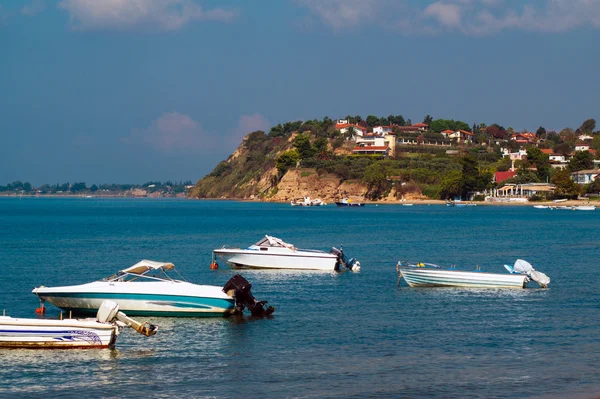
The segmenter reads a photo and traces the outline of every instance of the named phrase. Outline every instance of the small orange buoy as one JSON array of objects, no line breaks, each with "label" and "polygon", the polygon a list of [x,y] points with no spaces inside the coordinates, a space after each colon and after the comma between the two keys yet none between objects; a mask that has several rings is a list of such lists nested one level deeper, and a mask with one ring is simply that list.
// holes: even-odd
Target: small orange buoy
[{"label": "small orange buoy", "polygon": [[217,270],[218,268],[218,264],[217,262],[213,260],[213,261],[210,265],[210,269],[213,270]]},{"label": "small orange buoy", "polygon": [[45,309],[46,311],[45,307],[39,307],[41,308],[36,308],[35,313],[38,314],[43,314],[41,315],[45,314]]}]

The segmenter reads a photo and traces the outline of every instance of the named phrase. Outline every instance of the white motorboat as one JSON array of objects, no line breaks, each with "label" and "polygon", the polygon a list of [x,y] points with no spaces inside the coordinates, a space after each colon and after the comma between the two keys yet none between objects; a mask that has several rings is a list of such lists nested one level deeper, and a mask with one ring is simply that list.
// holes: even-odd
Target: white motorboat
[{"label": "white motorboat", "polygon": [[547,209],[550,207],[547,205],[534,205],[533,208],[538,209]]},{"label": "white motorboat", "polygon": [[327,204],[319,198],[315,199],[311,199],[311,197],[307,196],[301,200],[299,199],[290,201],[290,205],[293,206],[301,206],[305,207],[312,206],[323,206]]},{"label": "white motorboat", "polygon": [[174,271],[174,265],[170,263],[142,260],[136,264],[102,280],[80,285],[56,287],[37,287],[33,291],[43,303],[48,302],[64,310],[76,313],[92,313],[96,311],[104,300],[109,299],[118,303],[122,310],[132,315],[181,317],[182,316],[220,316],[235,313],[236,299],[224,292],[224,288],[217,286],[193,284],[180,279],[173,279],[167,272]]},{"label": "white motorboat", "polygon": [[126,326],[134,329],[145,336],[151,336],[156,334],[158,327],[147,323],[140,323],[128,317],[120,311],[117,303],[110,301],[104,301],[101,305],[95,319],[65,319],[55,320],[49,319],[15,318],[4,316],[0,316],[0,347],[19,348],[111,348],[115,346],[116,340],[122,328]]},{"label": "white motorboat", "polygon": [[317,250],[298,249],[293,245],[285,242],[278,238],[266,235],[263,239],[245,249],[224,247],[213,250],[214,254],[226,262],[231,268],[276,269],[319,270],[339,271],[345,268],[355,271],[360,270],[360,262],[354,259],[347,259],[342,250],[334,247],[329,253]]},{"label": "white motorboat", "polygon": [[420,263],[398,262],[396,268],[399,279],[404,278],[408,285],[412,287],[458,287],[481,288],[526,288],[530,281],[535,281],[541,288],[546,288],[551,281],[546,275],[533,269],[533,267],[528,262],[518,259],[513,266],[504,265],[509,273],[493,273],[485,272],[480,269],[473,271],[466,271],[454,268],[450,268],[446,269],[434,264],[426,263]]},{"label": "white motorboat", "polygon": [[578,206],[573,206],[573,210],[586,211],[592,211],[596,209],[596,207],[592,205],[591,206],[585,205],[582,205]]}]

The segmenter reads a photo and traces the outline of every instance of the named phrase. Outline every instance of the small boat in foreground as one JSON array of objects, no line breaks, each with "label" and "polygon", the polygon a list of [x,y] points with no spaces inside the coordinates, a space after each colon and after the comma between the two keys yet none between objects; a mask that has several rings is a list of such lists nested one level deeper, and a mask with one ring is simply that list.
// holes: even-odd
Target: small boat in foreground
[{"label": "small boat in foreground", "polygon": [[547,205],[534,205],[533,208],[538,209],[547,209],[550,207]]},{"label": "small boat in foreground", "polygon": [[420,263],[398,262],[396,269],[399,277],[398,281],[403,278],[410,287],[459,287],[482,288],[526,288],[530,281],[535,281],[541,288],[546,288],[551,281],[546,275],[534,269],[531,264],[520,259],[515,262],[514,266],[503,265],[509,273],[494,273],[484,272],[479,269],[472,271],[466,271],[453,268],[446,269],[434,264],[428,263]]},{"label": "small boat in foreground", "polygon": [[109,299],[118,303],[122,310],[132,315],[177,317],[216,316],[222,316],[235,313],[236,299],[225,292],[223,288],[218,286],[193,284],[183,280],[173,278],[167,273],[175,270],[172,263],[143,260],[136,264],[102,280],[80,285],[56,287],[47,287],[41,286],[31,291],[38,296],[43,306],[44,302],[48,302],[64,310],[78,314],[93,313],[97,311],[104,300]]},{"label": "small boat in foreground", "polygon": [[298,249],[294,245],[287,243],[276,237],[266,235],[263,239],[245,249],[225,247],[213,250],[213,256],[217,256],[226,262],[231,268],[274,269],[319,270],[340,271],[344,268],[354,271],[360,270],[360,262],[353,258],[348,260],[342,249],[332,248],[329,253],[318,250]]},{"label": "small boat in foreground", "polygon": [[129,327],[146,336],[156,335],[158,328],[151,324],[138,322],[128,317],[120,311],[117,303],[108,300],[103,302],[98,311],[95,319],[65,319],[55,320],[49,319],[15,318],[4,316],[0,316],[0,347],[17,348],[111,348],[115,346],[116,340],[122,328]]},{"label": "small boat in foreground", "polygon": [[352,199],[346,198],[344,198],[341,200],[334,203],[339,207],[364,207],[365,205],[364,203],[360,202],[353,202]]}]

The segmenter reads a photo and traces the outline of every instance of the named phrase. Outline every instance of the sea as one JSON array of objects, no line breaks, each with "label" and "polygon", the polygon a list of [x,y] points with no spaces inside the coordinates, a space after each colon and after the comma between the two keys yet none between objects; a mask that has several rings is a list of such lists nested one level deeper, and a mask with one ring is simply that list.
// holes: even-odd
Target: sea
[{"label": "sea", "polygon": [[[0,310],[13,317],[35,317],[39,301],[31,292],[34,287],[78,284],[100,279],[144,259],[173,262],[181,275],[191,282],[221,286],[237,272],[221,262],[219,270],[211,270],[212,250],[224,245],[246,247],[271,234],[301,248],[328,250],[334,245],[361,262],[361,272],[242,271],[257,299],[266,301],[276,309],[272,317],[180,318],[139,318],[159,325],[158,335],[148,338],[124,329],[115,349],[83,350],[0,350],[0,397],[105,398],[139,397],[166,398],[489,398],[585,399],[600,397],[600,211],[541,210],[528,206],[449,207],[437,205],[367,205],[363,208],[338,208],[334,205],[304,208],[272,203],[164,199],[0,198]],[[552,279],[548,289],[511,289],[411,288],[398,279],[394,265],[402,260],[497,272],[523,258]],[[58,317],[59,310],[49,305],[46,317]]]}]

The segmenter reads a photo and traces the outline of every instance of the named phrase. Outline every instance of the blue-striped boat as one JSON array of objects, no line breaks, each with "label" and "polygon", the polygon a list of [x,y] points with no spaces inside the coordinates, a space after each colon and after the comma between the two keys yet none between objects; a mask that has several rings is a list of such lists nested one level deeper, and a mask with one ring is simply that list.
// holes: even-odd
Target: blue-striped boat
[{"label": "blue-striped boat", "polygon": [[171,278],[166,272],[175,269],[172,263],[143,260],[134,265],[102,280],[80,285],[56,287],[37,287],[33,291],[40,299],[42,303],[48,302],[66,311],[71,311],[76,314],[93,314],[97,311],[104,300],[111,300],[118,303],[121,310],[133,316],[161,316],[174,317],[221,316],[235,313],[235,299],[223,292],[222,287],[217,286],[193,284],[185,281]]}]

